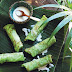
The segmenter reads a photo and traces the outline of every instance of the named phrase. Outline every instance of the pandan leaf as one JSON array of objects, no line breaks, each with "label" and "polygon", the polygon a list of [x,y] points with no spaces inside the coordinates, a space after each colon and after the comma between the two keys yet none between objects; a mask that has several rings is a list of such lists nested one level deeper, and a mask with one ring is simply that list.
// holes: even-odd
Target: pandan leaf
[{"label": "pandan leaf", "polygon": [[68,16],[61,21],[52,33],[50,37],[50,39],[63,27],[70,21],[72,20],[72,15],[70,15]]},{"label": "pandan leaf", "polygon": [[71,56],[70,65],[70,72],[72,69],[72,54],[71,52]]},{"label": "pandan leaf", "polygon": [[40,27],[44,24],[45,24],[52,20],[63,16],[70,15],[71,13],[71,11],[62,11],[64,12],[60,12],[56,14],[55,14],[50,17],[45,21],[43,23]]},{"label": "pandan leaf", "polygon": [[71,10],[71,9],[67,7],[62,5],[52,4],[48,4],[44,5],[34,8],[34,10],[37,9],[45,7],[54,7],[63,9],[67,10]]},{"label": "pandan leaf", "polygon": [[64,51],[63,58],[64,60],[64,57],[69,47],[68,47],[70,43],[72,35],[72,27],[67,37],[65,44]]},{"label": "pandan leaf", "polygon": [[72,8],[72,0],[67,0],[68,5],[70,8],[71,10]]},{"label": "pandan leaf", "polygon": [[[71,72],[72,68],[72,52],[71,50],[71,55],[70,66],[70,72]],[[69,48],[71,48],[72,50],[72,40],[71,40],[69,44]],[[71,37],[72,39],[72,34],[71,33]],[[71,30],[72,30],[72,29],[71,28]]]},{"label": "pandan leaf", "polygon": [[63,0],[56,0],[60,5],[61,3],[61,1]]},{"label": "pandan leaf", "polygon": [[71,11],[62,11],[64,12],[60,12],[56,14],[55,14],[48,18],[49,22],[50,21],[57,18],[64,16],[71,14]]},{"label": "pandan leaf", "polygon": [[71,39],[69,46],[71,49],[72,47],[72,41]]}]

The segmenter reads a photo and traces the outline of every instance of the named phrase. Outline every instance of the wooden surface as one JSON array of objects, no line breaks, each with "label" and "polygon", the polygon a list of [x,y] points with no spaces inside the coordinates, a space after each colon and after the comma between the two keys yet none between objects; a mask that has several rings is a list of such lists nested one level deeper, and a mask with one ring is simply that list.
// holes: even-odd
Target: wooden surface
[{"label": "wooden surface", "polygon": [[[31,4],[35,6],[39,6],[47,4],[55,4],[57,3],[53,0],[24,0]],[[48,7],[44,9],[53,10],[57,10],[57,8],[53,8],[49,7],[51,8]]]}]

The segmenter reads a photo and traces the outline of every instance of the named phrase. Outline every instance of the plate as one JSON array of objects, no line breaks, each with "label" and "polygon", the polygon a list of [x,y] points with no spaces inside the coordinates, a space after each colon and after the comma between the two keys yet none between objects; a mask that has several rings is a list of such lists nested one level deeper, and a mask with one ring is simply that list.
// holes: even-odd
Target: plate
[{"label": "plate", "polygon": [[[13,47],[12,43],[6,33],[3,29],[3,25],[4,26],[7,24],[14,24],[17,32],[21,39],[21,42],[22,40],[24,47],[23,45],[22,51],[24,52],[24,49],[32,46],[36,44],[37,43],[38,43],[37,41],[31,42],[24,42],[25,36],[26,38],[24,31],[23,33],[22,28],[25,28],[32,29],[31,26],[32,25],[33,25],[37,22],[32,20],[31,20],[25,24],[21,25],[19,25],[11,21],[8,14],[9,9],[10,5],[19,0],[11,0],[13,1],[9,0],[2,0],[2,2],[0,4],[0,53],[11,53],[15,52]],[[64,39],[64,35],[65,37],[64,33],[65,35],[64,27],[56,34],[55,38],[56,36],[56,43],[49,48],[47,53],[45,55],[51,54],[53,57],[53,61],[54,67],[50,69],[50,72],[54,72],[56,66],[59,56],[60,53],[63,45]],[[25,53],[26,59],[24,62],[8,63],[0,64],[0,72],[26,72],[25,68],[21,68],[21,64],[25,63],[26,62],[30,61],[34,58],[31,58],[28,54],[27,56],[25,52],[24,55]],[[48,24],[42,32],[41,35],[42,33],[42,40],[46,39],[46,38],[50,37],[51,34],[55,28],[58,24],[63,18],[59,18],[57,19],[56,19],[48,23]],[[54,14],[58,12],[59,11],[55,11],[43,9],[37,9],[39,10],[34,10],[33,12],[33,16],[38,17],[36,18],[40,18],[44,15],[47,15],[45,16],[49,17]],[[38,72],[38,70],[33,70],[35,71],[31,71],[34,72]],[[41,53],[39,56],[42,57]],[[47,72],[45,71],[39,71],[42,72]],[[35,58],[37,58],[36,56]]]}]

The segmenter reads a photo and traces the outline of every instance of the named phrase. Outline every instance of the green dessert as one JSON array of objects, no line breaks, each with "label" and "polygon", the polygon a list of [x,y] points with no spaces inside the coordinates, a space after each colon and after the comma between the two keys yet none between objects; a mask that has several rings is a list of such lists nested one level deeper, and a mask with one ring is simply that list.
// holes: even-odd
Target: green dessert
[{"label": "green dessert", "polygon": [[19,51],[23,46],[22,42],[21,42],[20,38],[17,33],[13,24],[8,24],[3,27],[6,31],[13,44],[15,51],[19,52]]},{"label": "green dessert", "polygon": [[19,52],[15,53],[10,53],[0,54],[0,62],[1,64],[7,62],[13,62],[24,61],[25,59],[23,52]]},{"label": "green dessert", "polygon": [[31,71],[36,69],[40,67],[44,67],[43,66],[48,64],[52,62],[52,60],[51,55],[47,55],[47,56],[37,59],[33,60],[33,61],[22,64],[22,67],[24,67],[28,70],[26,71]]},{"label": "green dessert", "polygon": [[[39,54],[48,48],[46,49],[56,42],[56,38],[53,36],[50,41],[49,41],[49,38],[48,38],[44,40],[43,41],[29,48],[27,48],[25,49],[25,52],[29,53],[32,57],[35,57],[37,54]],[[48,41],[49,41],[49,42]]]},{"label": "green dessert", "polygon": [[[47,23],[45,24],[42,23],[46,20],[47,20],[47,18],[44,14],[43,17],[39,20],[41,21],[37,22],[33,28],[27,36],[24,41],[28,40],[35,41],[37,37],[44,28],[46,27]],[[43,24],[43,25],[42,26],[42,24]]]}]

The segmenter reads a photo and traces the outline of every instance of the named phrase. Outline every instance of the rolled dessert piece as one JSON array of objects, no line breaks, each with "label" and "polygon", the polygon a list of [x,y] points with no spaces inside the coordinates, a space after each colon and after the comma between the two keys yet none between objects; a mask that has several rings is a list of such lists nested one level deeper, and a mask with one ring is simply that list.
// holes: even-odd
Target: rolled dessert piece
[{"label": "rolled dessert piece", "polygon": [[28,40],[35,41],[37,37],[44,28],[46,27],[47,23],[45,24],[42,23],[46,20],[47,20],[47,17],[44,15],[43,15],[39,22],[38,21],[32,29],[24,40],[24,41]]},{"label": "rolled dessert piece", "polygon": [[38,43],[35,45],[29,48],[27,48],[26,47],[25,52],[29,53],[32,57],[34,57],[38,54],[39,54],[48,48],[56,42],[56,39],[54,35],[50,40],[48,43],[49,38],[46,39],[39,43]]},{"label": "rolled dessert piece", "polygon": [[52,63],[52,59],[51,56],[53,55],[47,55],[47,56],[37,59],[33,60],[30,62],[29,62],[22,64],[22,67],[25,67],[27,71],[31,71],[39,68],[40,67],[42,67],[48,64]]},{"label": "rolled dessert piece", "polygon": [[13,44],[15,51],[19,52],[19,51],[23,46],[22,42],[21,42],[20,38],[17,33],[15,29],[14,24],[8,24],[4,26],[3,29],[5,29],[7,33]]},{"label": "rolled dessert piece", "polygon": [[23,52],[17,52],[13,53],[10,53],[0,54],[0,63],[2,64],[6,62],[13,62],[24,61],[25,59]]}]

